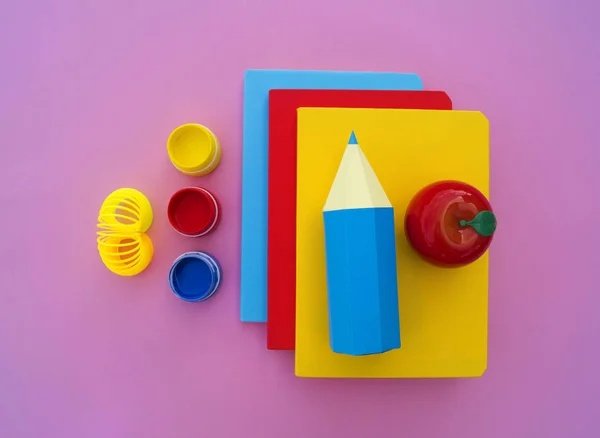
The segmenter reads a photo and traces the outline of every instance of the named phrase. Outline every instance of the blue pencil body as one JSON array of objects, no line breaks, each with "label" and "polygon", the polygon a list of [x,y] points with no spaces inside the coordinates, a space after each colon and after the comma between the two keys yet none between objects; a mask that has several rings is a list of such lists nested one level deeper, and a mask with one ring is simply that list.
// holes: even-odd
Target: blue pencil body
[{"label": "blue pencil body", "polygon": [[392,207],[374,207],[324,211],[324,217],[330,334],[331,347],[334,352],[352,355],[363,355],[381,353],[400,347],[400,333],[396,263],[394,212]]}]

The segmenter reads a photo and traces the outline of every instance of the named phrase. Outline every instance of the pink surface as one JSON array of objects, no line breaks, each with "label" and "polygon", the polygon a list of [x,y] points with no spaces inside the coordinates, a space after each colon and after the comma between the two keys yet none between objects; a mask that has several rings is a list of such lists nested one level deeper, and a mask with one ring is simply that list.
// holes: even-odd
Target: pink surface
[{"label": "pink surface", "polygon": [[[590,437],[598,434],[600,301],[598,235],[600,173],[598,122],[600,59],[597,2],[508,0],[493,2],[474,0],[401,2],[397,0],[216,1],[38,1],[5,2],[0,13],[0,228],[3,233],[0,249],[0,436],[9,438],[134,437],[336,437],[393,436],[420,437]],[[479,380],[336,381],[295,379],[292,352],[266,351],[264,325],[239,323],[239,269],[242,79],[245,68],[357,69],[418,72],[428,88],[447,90],[457,109],[482,109],[492,126],[492,201],[501,221],[491,255],[489,369]],[[96,213],[104,196],[119,186],[134,186],[149,196],[157,215],[150,232],[157,256],[146,273],[130,279],[113,276],[101,265],[94,243]],[[167,159],[165,141],[173,127],[192,120],[207,124],[223,144],[223,162],[214,174],[197,180],[178,174]],[[225,212],[218,230],[201,241],[178,236],[167,224],[165,207],[172,192],[196,181],[217,194]],[[208,302],[196,305],[178,301],[169,290],[166,277],[172,259],[192,248],[211,251],[222,261],[225,278],[221,291]]]}]

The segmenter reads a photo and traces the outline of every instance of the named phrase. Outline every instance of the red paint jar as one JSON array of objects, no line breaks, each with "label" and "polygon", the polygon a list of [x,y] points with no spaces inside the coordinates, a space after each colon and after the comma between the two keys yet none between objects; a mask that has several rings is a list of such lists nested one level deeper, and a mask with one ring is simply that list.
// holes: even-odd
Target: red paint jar
[{"label": "red paint jar", "polygon": [[219,204],[215,196],[206,189],[198,187],[186,187],[173,194],[168,205],[168,218],[171,225],[177,232],[185,236],[192,237],[198,237],[203,236],[211,232],[217,225],[220,219],[221,211]]}]

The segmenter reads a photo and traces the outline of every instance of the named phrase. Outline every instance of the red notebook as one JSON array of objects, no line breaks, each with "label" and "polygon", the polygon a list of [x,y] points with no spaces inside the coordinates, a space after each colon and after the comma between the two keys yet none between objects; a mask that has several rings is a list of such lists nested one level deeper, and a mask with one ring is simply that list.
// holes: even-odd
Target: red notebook
[{"label": "red notebook", "polygon": [[446,93],[439,91],[383,91],[361,90],[316,90],[272,89],[269,93],[268,225],[268,278],[267,348],[271,350],[295,350],[296,270],[296,196],[297,134],[297,108],[304,107],[380,108],[452,110],[452,102]]}]

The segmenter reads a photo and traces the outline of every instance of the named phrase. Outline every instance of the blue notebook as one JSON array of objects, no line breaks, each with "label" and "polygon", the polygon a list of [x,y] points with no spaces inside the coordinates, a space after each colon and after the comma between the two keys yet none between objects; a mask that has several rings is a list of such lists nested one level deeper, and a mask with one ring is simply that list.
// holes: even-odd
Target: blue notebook
[{"label": "blue notebook", "polygon": [[240,317],[243,322],[267,322],[267,238],[268,216],[268,94],[270,89],[346,89],[383,90],[422,90],[422,81],[416,74],[390,73],[280,70],[249,70],[245,72],[244,85],[243,161],[242,178],[242,221],[241,254],[241,302]]}]

